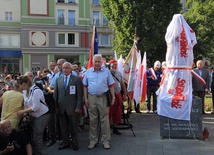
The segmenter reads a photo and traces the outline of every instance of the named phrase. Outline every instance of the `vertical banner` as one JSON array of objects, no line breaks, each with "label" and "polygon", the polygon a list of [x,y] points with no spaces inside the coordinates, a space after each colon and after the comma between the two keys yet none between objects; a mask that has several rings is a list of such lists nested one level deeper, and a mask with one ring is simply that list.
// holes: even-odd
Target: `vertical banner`
[{"label": "vertical banner", "polygon": [[134,98],[136,102],[137,105],[140,101],[140,99],[141,93],[140,95],[141,89],[141,81],[142,83],[141,79],[142,81],[141,76],[142,78],[141,73],[141,53],[139,50],[139,54],[138,52],[137,57],[136,67],[135,74],[135,78],[134,93],[133,91]]},{"label": "vertical banner", "polygon": [[144,55],[141,67],[141,78],[140,76],[141,82],[141,92],[140,90],[141,98],[141,102],[147,101],[146,100],[147,92],[147,88],[146,75],[147,65],[147,61],[146,63],[147,59],[146,52],[144,52]]}]

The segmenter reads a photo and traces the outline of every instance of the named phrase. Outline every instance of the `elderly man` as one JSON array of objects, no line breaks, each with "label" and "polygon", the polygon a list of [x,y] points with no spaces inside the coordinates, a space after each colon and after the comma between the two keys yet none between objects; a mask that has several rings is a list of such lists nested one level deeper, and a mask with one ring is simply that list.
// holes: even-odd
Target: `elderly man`
[{"label": "elderly man", "polygon": [[[117,61],[113,59],[109,61],[110,67],[110,71],[115,81],[115,83],[114,87],[116,99],[115,98],[115,103],[114,105],[110,107],[109,114],[109,119],[112,120],[114,126],[113,130],[113,134],[121,135],[122,134],[118,131],[117,126],[120,122],[121,124],[122,111],[122,107],[123,101],[127,100],[127,93],[125,84],[123,78],[122,74],[118,71],[117,70]],[[121,91],[122,93],[123,91],[123,97],[122,95]]]},{"label": "elderly man", "polygon": [[57,149],[61,150],[70,147],[70,137],[69,137],[71,134],[72,142],[72,146],[74,151],[77,151],[79,148],[78,143],[79,145],[78,136],[78,131],[79,115],[81,112],[82,103],[83,95],[83,91],[81,79],[77,76],[72,75],[72,66],[69,62],[65,62],[62,67],[63,75],[56,79],[56,81],[54,89],[54,97],[59,116],[61,128],[62,140],[62,145]]},{"label": "elderly man", "polygon": [[0,122],[0,154],[3,155],[14,155],[12,154],[19,155],[32,155],[32,150],[31,146],[27,137],[23,131],[20,131],[13,129],[9,120],[4,120]]},{"label": "elderly man", "polygon": [[57,65],[55,61],[51,61],[49,64],[49,67],[50,73],[47,75],[49,80],[49,84],[50,84],[52,79],[55,75],[54,70]]},{"label": "elderly man", "polygon": [[101,55],[97,54],[93,56],[93,67],[87,70],[83,79],[84,91],[84,97],[86,106],[88,106],[90,120],[89,135],[90,144],[87,149],[92,149],[97,145],[98,141],[98,123],[100,120],[102,137],[101,139],[105,149],[110,149],[109,141],[110,139],[110,131],[109,118],[108,114],[109,112],[109,108],[107,105],[107,97],[106,93],[110,88],[110,90],[112,97],[111,105],[113,105],[115,102],[114,87],[112,86],[116,83],[115,82],[110,72],[107,68],[102,68],[102,59]]},{"label": "elderly man", "polygon": [[147,113],[149,113],[151,109],[151,94],[153,97],[153,113],[157,113],[157,100],[156,91],[157,91],[159,87],[159,83],[161,82],[161,73],[162,75],[161,65],[160,61],[156,61],[154,64],[154,68],[152,68],[148,69],[146,73],[147,77]]},{"label": "elderly man", "polygon": [[202,78],[203,78],[206,84],[204,84],[197,79],[197,78],[193,76],[192,80],[193,94],[196,96],[200,97],[202,100],[202,114],[205,114],[204,107],[204,102],[205,92],[208,92],[209,86],[209,71],[207,69],[203,68],[204,66],[204,64],[202,60],[198,60],[196,64],[197,68],[193,70]]}]

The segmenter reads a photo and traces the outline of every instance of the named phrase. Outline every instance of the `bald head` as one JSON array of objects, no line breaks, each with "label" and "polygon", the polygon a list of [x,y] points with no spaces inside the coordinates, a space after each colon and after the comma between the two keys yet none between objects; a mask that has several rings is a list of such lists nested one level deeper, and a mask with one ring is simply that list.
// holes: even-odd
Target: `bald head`
[{"label": "bald head", "polygon": [[11,133],[13,129],[11,125],[11,122],[8,120],[2,120],[0,123],[0,130],[3,134],[7,136],[11,134],[9,133]]}]

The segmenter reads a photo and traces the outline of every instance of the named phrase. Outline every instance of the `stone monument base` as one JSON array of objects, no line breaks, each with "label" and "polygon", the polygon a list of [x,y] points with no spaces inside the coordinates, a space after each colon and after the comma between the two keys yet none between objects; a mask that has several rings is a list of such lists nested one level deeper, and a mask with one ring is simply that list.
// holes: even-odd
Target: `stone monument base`
[{"label": "stone monument base", "polygon": [[190,121],[182,120],[178,120],[162,116],[160,116],[160,136],[162,136],[164,138],[191,138],[202,139],[202,109],[201,100],[200,98],[195,96],[196,97],[193,97],[192,105],[192,109],[190,119]]}]

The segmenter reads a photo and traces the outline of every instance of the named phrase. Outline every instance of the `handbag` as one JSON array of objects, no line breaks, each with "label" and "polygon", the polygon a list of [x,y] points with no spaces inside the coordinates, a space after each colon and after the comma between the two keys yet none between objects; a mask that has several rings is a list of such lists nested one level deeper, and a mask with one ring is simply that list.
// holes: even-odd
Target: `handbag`
[{"label": "handbag", "polygon": [[32,123],[34,119],[34,117],[29,115],[25,115],[27,116],[22,117],[18,125],[18,129],[23,131],[23,133],[24,131],[30,140],[32,130],[33,128],[32,127]]},{"label": "handbag", "polygon": [[107,99],[107,106],[110,107],[111,107],[111,104],[112,98],[110,90],[109,89],[106,93]]}]

